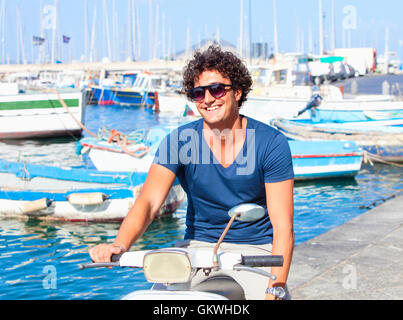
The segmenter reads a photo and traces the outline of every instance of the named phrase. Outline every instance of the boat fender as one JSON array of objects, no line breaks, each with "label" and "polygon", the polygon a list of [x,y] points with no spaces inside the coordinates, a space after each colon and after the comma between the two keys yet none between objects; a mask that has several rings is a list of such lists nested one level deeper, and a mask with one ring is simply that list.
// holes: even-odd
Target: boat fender
[{"label": "boat fender", "polygon": [[70,194],[67,198],[70,204],[77,205],[84,205],[82,206],[91,205],[98,205],[103,203],[108,197],[103,193],[97,192],[99,193],[74,193]]},{"label": "boat fender", "polygon": [[40,199],[32,201],[27,201],[21,204],[20,203],[20,208],[23,214],[31,214],[38,211],[48,208],[51,204],[53,202],[49,199],[47,198],[43,198],[41,199]]}]

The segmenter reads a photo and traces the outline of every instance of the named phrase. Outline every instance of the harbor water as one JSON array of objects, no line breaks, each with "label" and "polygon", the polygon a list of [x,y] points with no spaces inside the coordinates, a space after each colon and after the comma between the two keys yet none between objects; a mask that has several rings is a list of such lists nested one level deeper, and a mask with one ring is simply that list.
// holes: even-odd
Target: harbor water
[{"label": "harbor water", "polygon": [[[150,288],[150,284],[146,282],[141,271],[134,269],[94,269],[78,270],[78,264],[89,262],[88,248],[102,242],[112,242],[119,229],[119,223],[92,223],[46,222],[35,220],[1,219],[0,224],[0,300],[13,299],[117,299],[134,290]],[[295,186],[295,233],[297,245],[342,224],[394,196],[403,190],[402,168],[390,165],[378,164],[364,164],[358,175],[350,179],[338,179],[304,182],[297,182]],[[88,158],[76,154],[76,139],[66,138],[0,142],[0,159],[58,166],[91,167]],[[85,126],[94,133],[104,126],[126,133],[134,130],[159,125],[180,123],[181,119],[165,114],[156,114],[151,111],[138,108],[106,106],[87,106]],[[162,218],[153,222],[141,239],[133,246],[132,250],[151,249],[171,246],[177,240],[183,238],[185,225],[186,201],[172,216]]]}]

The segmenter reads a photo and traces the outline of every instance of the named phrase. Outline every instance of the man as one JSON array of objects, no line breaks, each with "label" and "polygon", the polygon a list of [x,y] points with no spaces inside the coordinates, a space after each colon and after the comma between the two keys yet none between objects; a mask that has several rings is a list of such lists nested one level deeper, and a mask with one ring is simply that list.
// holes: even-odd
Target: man
[{"label": "man", "polygon": [[[184,89],[187,96],[195,102],[202,119],[192,122],[180,127],[169,135],[160,146],[141,192],[134,205],[124,220],[113,245],[101,244],[90,250],[91,258],[97,262],[110,261],[111,254],[118,254],[129,249],[132,245],[145,231],[165,199],[174,181],[178,178],[187,195],[188,202],[185,240],[183,246],[191,247],[204,246],[214,246],[229,220],[227,213],[230,208],[243,203],[255,203],[263,206],[268,214],[255,223],[236,221],[228,232],[221,247],[224,250],[232,250],[248,254],[265,254],[282,255],[284,259],[284,267],[272,267],[271,272],[278,278],[274,281],[262,281],[261,276],[246,276],[244,272],[234,272],[230,274],[243,288],[247,299],[279,299],[272,287],[285,287],[291,261],[294,243],[293,220],[293,180],[294,176],[290,150],[285,137],[273,128],[253,119],[240,115],[239,110],[251,89],[252,81],[249,72],[240,59],[230,52],[223,52],[219,47],[211,46],[203,53],[197,52],[184,70]],[[205,276],[199,273],[195,278],[193,285],[205,280]]]}]

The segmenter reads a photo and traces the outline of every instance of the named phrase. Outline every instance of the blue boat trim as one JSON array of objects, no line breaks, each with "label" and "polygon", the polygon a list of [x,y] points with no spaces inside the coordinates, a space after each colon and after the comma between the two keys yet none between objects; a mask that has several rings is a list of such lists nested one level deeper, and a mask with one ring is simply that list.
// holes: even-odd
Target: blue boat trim
[{"label": "blue boat trim", "polygon": [[296,175],[295,179],[298,181],[305,180],[321,179],[336,178],[349,177],[353,178],[356,174],[357,176],[357,171],[355,170],[353,171],[331,172],[322,173],[302,174]]},{"label": "blue boat trim", "polygon": [[31,179],[38,177],[70,181],[84,182],[101,183],[107,184],[114,183],[129,186],[136,186],[144,183],[147,176],[147,172],[112,172],[100,171],[92,169],[74,168],[65,169],[57,167],[31,164],[15,162],[11,162],[0,160],[0,172],[7,173],[12,173],[23,179]]}]

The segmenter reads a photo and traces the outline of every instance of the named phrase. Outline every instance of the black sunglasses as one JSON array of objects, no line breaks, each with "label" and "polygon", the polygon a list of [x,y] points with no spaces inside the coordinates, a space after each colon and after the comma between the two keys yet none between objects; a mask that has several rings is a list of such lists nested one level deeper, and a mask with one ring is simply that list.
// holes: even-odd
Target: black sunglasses
[{"label": "black sunglasses", "polygon": [[210,85],[205,86],[201,86],[193,88],[190,91],[190,95],[191,99],[197,102],[198,102],[202,101],[205,97],[205,92],[207,88],[209,92],[214,98],[218,99],[222,97],[226,94],[226,87],[231,87],[232,89],[232,85],[228,84],[219,83],[215,83]]}]

